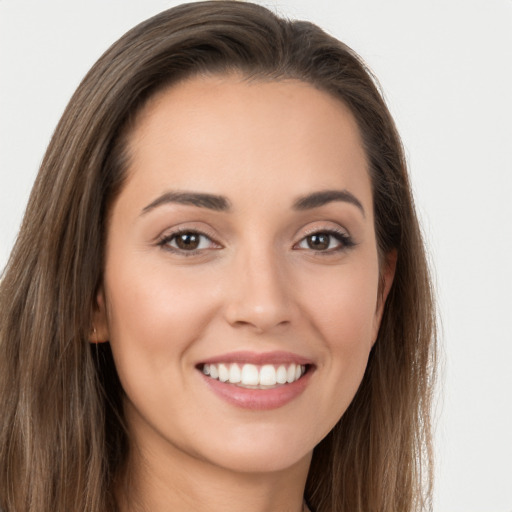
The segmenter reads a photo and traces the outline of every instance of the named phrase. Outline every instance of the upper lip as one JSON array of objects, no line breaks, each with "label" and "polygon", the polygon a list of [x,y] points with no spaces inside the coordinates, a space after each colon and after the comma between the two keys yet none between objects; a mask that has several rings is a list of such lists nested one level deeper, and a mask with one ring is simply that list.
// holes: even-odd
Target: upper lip
[{"label": "upper lip", "polygon": [[233,363],[258,365],[273,364],[292,364],[309,365],[313,364],[311,359],[289,352],[283,351],[275,351],[259,353],[246,351],[236,351],[215,356],[201,361],[199,365],[208,364]]}]

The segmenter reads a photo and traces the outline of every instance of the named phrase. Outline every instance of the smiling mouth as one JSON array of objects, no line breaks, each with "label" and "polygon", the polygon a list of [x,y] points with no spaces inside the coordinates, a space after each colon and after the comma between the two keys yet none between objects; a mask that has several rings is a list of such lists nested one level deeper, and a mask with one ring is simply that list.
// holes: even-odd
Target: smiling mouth
[{"label": "smiling mouth", "polygon": [[229,363],[207,364],[200,364],[198,368],[202,373],[210,378],[224,383],[236,385],[236,386],[251,389],[270,389],[282,386],[296,382],[306,374],[309,369],[310,365],[304,365],[292,363],[275,365],[269,364],[262,365]]}]

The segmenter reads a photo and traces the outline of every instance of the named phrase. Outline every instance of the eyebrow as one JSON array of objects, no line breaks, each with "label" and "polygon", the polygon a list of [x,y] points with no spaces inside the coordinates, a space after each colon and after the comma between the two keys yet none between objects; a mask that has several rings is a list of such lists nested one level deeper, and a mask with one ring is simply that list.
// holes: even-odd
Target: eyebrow
[{"label": "eyebrow", "polygon": [[[142,215],[162,205],[171,203],[190,205],[215,211],[225,212],[231,210],[231,204],[227,197],[205,193],[191,192],[168,191],[158,197],[144,208],[141,213]],[[354,205],[360,210],[365,218],[365,211],[360,201],[350,192],[346,190],[326,190],[315,192],[299,198],[293,203],[293,209],[301,211],[317,208],[336,201],[346,202]]]},{"label": "eyebrow", "polygon": [[205,208],[216,211],[228,211],[231,207],[229,200],[225,197],[206,193],[186,192],[168,191],[157,198],[148,205],[142,209],[142,215],[164,204],[174,203],[194,206],[202,208]]},{"label": "eyebrow", "polygon": [[324,190],[301,197],[294,202],[293,207],[296,210],[306,210],[320,207],[329,203],[337,201],[346,202],[355,206],[360,210],[364,217],[366,216],[364,208],[361,202],[352,193],[347,190]]}]

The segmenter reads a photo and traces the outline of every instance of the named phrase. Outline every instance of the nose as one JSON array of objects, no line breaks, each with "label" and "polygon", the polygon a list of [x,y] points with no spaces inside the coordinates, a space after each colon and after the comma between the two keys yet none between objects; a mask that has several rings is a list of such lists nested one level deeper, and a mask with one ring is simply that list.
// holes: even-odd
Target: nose
[{"label": "nose", "polygon": [[234,327],[247,327],[257,333],[262,333],[284,327],[291,323],[295,315],[295,308],[292,291],[293,284],[287,275],[285,265],[271,248],[266,250],[250,251],[238,255],[228,285],[229,289],[227,292],[228,298],[225,310],[226,321]]}]

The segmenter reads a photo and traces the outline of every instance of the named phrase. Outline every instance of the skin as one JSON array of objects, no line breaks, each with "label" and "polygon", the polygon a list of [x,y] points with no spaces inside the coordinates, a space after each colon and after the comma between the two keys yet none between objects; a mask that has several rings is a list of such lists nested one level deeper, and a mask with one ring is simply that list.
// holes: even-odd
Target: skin
[{"label": "skin", "polygon": [[[155,96],[142,111],[129,138],[130,163],[127,182],[112,208],[108,232],[103,286],[99,294],[93,342],[110,340],[118,373],[126,393],[125,410],[133,444],[130,462],[133,496],[150,510],[240,511],[258,512],[302,510],[302,496],[313,449],[343,415],[360,383],[379,327],[384,301],[394,276],[391,258],[380,270],[374,228],[371,187],[365,154],[354,118],[342,102],[300,81],[249,82],[238,76],[211,76],[189,79]],[[284,406],[268,410],[249,410],[234,406],[212,392],[196,365],[210,357],[241,350],[258,353],[284,350],[312,360],[312,372],[303,392]],[[195,205],[163,201],[147,208],[168,191],[207,193],[224,196],[230,203],[230,211],[215,211]],[[349,191],[362,207],[345,200],[334,200],[313,208],[298,210],[293,206],[297,199],[322,190]],[[185,252],[171,235],[178,228],[205,234],[197,251]],[[312,245],[311,233],[326,233],[327,246]],[[327,233],[333,230],[349,238],[353,246]],[[384,289],[379,289],[380,271],[384,278]]]}]

